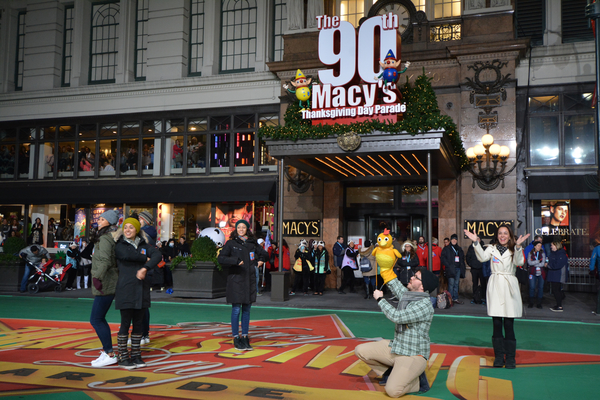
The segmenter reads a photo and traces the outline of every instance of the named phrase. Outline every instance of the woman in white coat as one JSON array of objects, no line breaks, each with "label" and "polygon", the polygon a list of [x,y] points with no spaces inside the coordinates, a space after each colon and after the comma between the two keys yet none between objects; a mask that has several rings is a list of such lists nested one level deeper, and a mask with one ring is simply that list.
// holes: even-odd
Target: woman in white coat
[{"label": "woman in white coat", "polygon": [[520,236],[517,240],[509,227],[501,224],[496,235],[496,244],[488,246],[484,249],[477,243],[477,234],[464,230],[466,236],[473,241],[474,250],[478,260],[482,262],[490,261],[491,275],[488,282],[486,294],[488,315],[493,318],[493,333],[492,340],[495,356],[493,367],[505,367],[511,369],[516,368],[516,338],[514,332],[514,318],[522,317],[522,302],[519,284],[515,274],[517,266],[522,266],[525,262],[521,245],[531,235]]}]

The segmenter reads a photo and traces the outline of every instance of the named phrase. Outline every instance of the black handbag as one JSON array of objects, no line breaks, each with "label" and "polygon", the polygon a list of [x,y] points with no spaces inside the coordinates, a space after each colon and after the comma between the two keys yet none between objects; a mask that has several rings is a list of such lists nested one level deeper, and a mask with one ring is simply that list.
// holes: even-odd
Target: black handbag
[{"label": "black handbag", "polygon": [[520,284],[527,284],[529,279],[529,274],[527,270],[523,268],[519,267],[517,267],[516,270],[516,276],[519,283]]}]

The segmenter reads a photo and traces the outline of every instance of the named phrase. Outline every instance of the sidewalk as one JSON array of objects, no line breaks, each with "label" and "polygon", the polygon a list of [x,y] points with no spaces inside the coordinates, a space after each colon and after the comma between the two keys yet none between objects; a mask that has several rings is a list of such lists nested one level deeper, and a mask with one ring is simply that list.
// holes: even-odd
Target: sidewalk
[{"label": "sidewalk", "polygon": [[[280,307],[285,308],[360,311],[368,311],[379,312],[380,310],[375,300],[371,299],[365,300],[362,293],[349,293],[342,295],[331,289],[327,289],[322,296],[297,294],[290,297],[289,301],[281,302],[272,302],[269,292],[257,297],[255,307]],[[596,293],[566,292],[566,298],[563,302],[564,313],[551,312],[549,308],[554,305],[554,298],[548,293],[544,294],[543,309],[527,308],[527,294],[523,295],[524,303],[523,318],[532,320],[565,321],[593,323],[600,323],[600,317],[591,312],[595,309]],[[471,299],[460,296],[460,300],[464,302],[449,309],[435,309],[435,315],[487,317],[487,310],[485,305],[470,304]],[[153,302],[212,304],[227,304],[225,298],[209,299],[181,298],[177,296],[176,288],[171,296],[163,291],[152,291],[151,296]],[[6,295],[30,297],[86,298],[92,298],[91,289],[82,289],[57,293],[53,291],[42,292],[32,295],[27,293],[11,292],[0,292],[0,295]]]}]

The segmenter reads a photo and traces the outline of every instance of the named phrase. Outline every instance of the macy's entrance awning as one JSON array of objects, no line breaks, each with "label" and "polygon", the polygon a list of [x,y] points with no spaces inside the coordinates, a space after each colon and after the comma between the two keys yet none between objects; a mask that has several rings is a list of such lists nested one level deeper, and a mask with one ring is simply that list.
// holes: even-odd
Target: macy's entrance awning
[{"label": "macy's entrance awning", "polygon": [[[428,171],[432,180],[445,179],[455,179],[460,173],[459,163],[450,143],[444,136],[444,131],[431,131],[413,136],[409,134],[392,134],[384,132],[375,132],[371,134],[339,139],[333,138],[292,141],[266,139],[270,156],[284,160],[285,165],[290,165],[319,178],[325,181],[373,182],[394,180],[411,184],[424,183],[428,178]],[[428,153],[430,157],[430,168],[428,168]]]}]

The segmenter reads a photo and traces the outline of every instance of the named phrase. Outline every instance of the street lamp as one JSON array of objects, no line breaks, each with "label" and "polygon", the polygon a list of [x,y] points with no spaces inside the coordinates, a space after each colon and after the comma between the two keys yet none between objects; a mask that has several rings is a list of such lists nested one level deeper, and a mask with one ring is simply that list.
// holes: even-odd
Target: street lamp
[{"label": "street lamp", "polygon": [[[469,171],[473,176],[473,189],[476,182],[482,190],[494,190],[502,181],[502,187],[505,188],[504,177],[511,172],[505,172],[507,160],[510,154],[510,149],[506,146],[501,146],[494,143],[494,139],[492,135],[488,133],[482,137],[482,144],[478,144],[466,150],[466,154],[469,160]],[[485,166],[483,165],[485,160]]]}]

